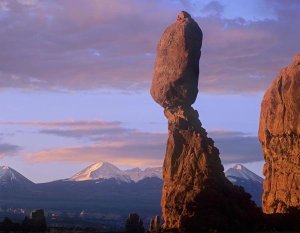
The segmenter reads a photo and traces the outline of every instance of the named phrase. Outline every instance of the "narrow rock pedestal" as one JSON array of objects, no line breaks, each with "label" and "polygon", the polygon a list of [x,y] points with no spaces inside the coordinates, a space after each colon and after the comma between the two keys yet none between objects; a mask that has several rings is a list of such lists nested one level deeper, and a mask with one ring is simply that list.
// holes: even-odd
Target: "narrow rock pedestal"
[{"label": "narrow rock pedestal", "polygon": [[163,169],[163,175],[164,181],[161,205],[162,205],[162,214],[164,221],[164,229],[171,230],[178,230],[181,232],[192,232],[212,230],[245,230],[254,224],[254,220],[258,217],[259,211],[254,203],[250,199],[250,195],[244,192],[243,188],[232,185],[225,176],[219,155],[219,151],[214,145],[214,141],[208,137],[206,132],[198,118],[198,112],[191,107],[181,107],[174,109],[165,109],[165,116],[167,117],[169,126],[169,135]]}]

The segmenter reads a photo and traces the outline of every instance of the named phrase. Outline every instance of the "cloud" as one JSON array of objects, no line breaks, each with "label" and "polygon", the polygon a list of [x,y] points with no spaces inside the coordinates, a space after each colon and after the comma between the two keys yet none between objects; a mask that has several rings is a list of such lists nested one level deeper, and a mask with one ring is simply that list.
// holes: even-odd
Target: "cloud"
[{"label": "cloud", "polygon": [[209,137],[214,138],[212,139],[218,138],[216,139],[223,138],[230,138],[243,137],[250,136],[247,133],[238,131],[231,131],[223,129],[215,129],[210,131],[209,132]]},{"label": "cloud", "polygon": [[[29,125],[39,127],[39,133],[69,138],[84,139],[85,144],[69,147],[61,147],[35,152],[29,155],[29,158],[34,161],[79,161],[86,162],[109,161],[121,165],[157,166],[162,164],[166,148],[167,137],[167,133],[151,133],[123,127],[120,123],[100,121],[77,121],[67,122],[21,122],[16,124],[28,126]],[[223,163],[240,163],[257,161],[261,161],[263,157],[257,137],[252,136],[242,132],[229,131],[223,130],[215,130],[208,133],[208,137],[212,137],[220,151],[220,156]]]},{"label": "cloud", "polygon": [[[165,0],[161,1],[131,0],[118,1],[114,0],[66,0],[62,1],[56,0],[39,1],[35,0],[12,0],[1,2],[0,7],[0,88],[43,89],[51,90],[66,89],[74,90],[107,88],[120,89],[128,91],[148,89],[151,81],[155,56],[155,47],[164,29],[175,20],[177,12],[182,9],[191,10],[195,3],[182,5],[179,1]],[[295,1],[286,2],[265,0],[267,7],[273,9],[276,18],[252,21],[247,20],[241,17],[232,19],[224,18],[221,13],[226,7],[226,2],[212,1],[202,7],[203,14],[195,17],[204,32],[203,50],[200,65],[200,79],[199,88],[201,92],[228,93],[250,93],[264,91],[282,67],[290,62],[291,58],[297,51],[300,33],[298,29],[300,25],[299,2]]]},{"label": "cloud", "polygon": [[243,163],[259,161],[263,160],[262,149],[261,151],[261,146],[257,137],[255,136],[251,136],[247,134],[242,132],[228,131],[222,130],[224,131],[213,131],[208,133],[208,137],[212,137],[215,142],[215,146],[219,149],[221,159],[224,164],[231,163]]},{"label": "cloud", "polygon": [[38,131],[41,133],[46,134],[50,134],[58,136],[74,138],[80,138],[87,137],[91,138],[96,137],[97,140],[101,137],[105,137],[105,135],[109,135],[113,134],[116,136],[120,136],[121,133],[122,135],[131,131],[130,129],[118,128],[96,128],[94,129],[74,129],[70,130],[64,129],[45,129]]},{"label": "cloud", "polygon": [[81,138],[93,140],[93,141],[98,140],[105,140],[109,139],[114,138],[114,139],[122,137],[126,137],[127,134],[137,131],[132,129],[129,129],[122,127],[121,123],[117,121],[112,121],[110,122],[106,121],[95,120],[91,121],[62,121],[44,122],[40,121],[32,122],[0,122],[0,125],[14,125],[26,127],[34,127],[39,129],[38,133],[51,135],[63,137],[75,138],[79,139]]},{"label": "cloud", "polygon": [[166,141],[166,134],[138,132],[139,131],[132,131],[132,133],[126,135],[126,137],[112,137],[112,135],[108,136],[103,140],[99,140],[95,143],[74,147],[64,147],[41,151],[34,153],[29,156],[29,159],[42,162],[47,161],[71,161],[90,162],[107,161],[112,162],[117,165],[146,166],[158,166],[162,164]]},{"label": "cloud", "polygon": [[20,149],[20,147],[18,146],[6,143],[0,143],[0,159],[8,156],[12,156],[16,155],[16,154]]},{"label": "cloud", "polygon": [[[86,1],[78,0],[54,1],[41,1],[34,9],[28,9],[13,1],[8,6],[11,12],[0,23],[4,35],[0,35],[3,52],[0,69],[2,82],[0,82],[0,87],[16,87],[33,89],[37,88],[48,89],[89,89],[110,87],[111,88],[139,88],[149,82],[152,71],[153,57],[146,55],[154,51],[156,41],[152,35],[159,35],[163,29],[163,25],[169,24],[170,11],[164,8],[165,4],[156,1],[150,2],[125,0],[121,2],[108,0],[99,1],[95,0]],[[160,15],[156,11],[161,12],[164,10],[165,15]]]},{"label": "cloud", "polygon": [[17,2],[23,5],[29,6],[33,6],[37,4],[39,1],[40,0],[17,0]]},{"label": "cloud", "polygon": [[62,127],[60,128],[86,129],[98,127],[107,129],[108,128],[112,128],[119,127],[121,123],[117,121],[112,121],[110,122],[98,120],[89,121],[85,120],[81,120],[83,121],[48,121],[50,122],[42,121],[33,121],[13,122],[0,122],[0,125],[12,125],[25,126],[44,127],[49,128],[53,128]]},{"label": "cloud", "polygon": [[211,2],[210,2],[204,6],[201,10],[201,12],[202,12],[208,15],[219,15],[219,17],[224,10],[224,6],[218,2],[217,1],[213,1]]}]

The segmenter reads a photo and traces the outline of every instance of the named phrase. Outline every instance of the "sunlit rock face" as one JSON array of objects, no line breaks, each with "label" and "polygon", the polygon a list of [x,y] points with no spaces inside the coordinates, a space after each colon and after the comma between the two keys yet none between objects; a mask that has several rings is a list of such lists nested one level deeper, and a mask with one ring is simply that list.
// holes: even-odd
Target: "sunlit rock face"
[{"label": "sunlit rock face", "polygon": [[164,33],[158,45],[154,76],[151,89],[152,98],[164,108],[164,113],[168,121],[169,135],[163,169],[163,175],[164,181],[161,204],[164,230],[173,230],[181,232],[199,232],[214,229],[226,230],[239,229],[253,225],[253,221],[258,213],[256,206],[250,199],[250,195],[245,193],[243,189],[232,185],[225,176],[219,155],[219,151],[214,145],[214,141],[207,136],[206,130],[202,127],[199,117],[198,112],[191,107],[197,96],[200,52],[202,41],[202,32],[197,24],[187,12],[180,12],[175,23],[168,27]]},{"label": "sunlit rock face", "polygon": [[300,208],[300,55],[296,55],[291,65],[281,70],[280,74],[273,82],[265,94],[261,105],[261,109],[259,133],[259,139],[261,143],[264,155],[265,162],[264,169],[264,174],[263,211],[266,213],[287,213],[291,207]]},{"label": "sunlit rock face", "polygon": [[157,46],[157,54],[151,90],[151,94],[154,100],[164,108],[170,107],[175,107],[179,105],[189,105],[189,106],[195,102],[198,91],[199,61],[201,52],[200,51],[202,44],[202,31],[198,25],[187,12],[182,11],[178,15],[175,23],[169,26],[164,32]]}]

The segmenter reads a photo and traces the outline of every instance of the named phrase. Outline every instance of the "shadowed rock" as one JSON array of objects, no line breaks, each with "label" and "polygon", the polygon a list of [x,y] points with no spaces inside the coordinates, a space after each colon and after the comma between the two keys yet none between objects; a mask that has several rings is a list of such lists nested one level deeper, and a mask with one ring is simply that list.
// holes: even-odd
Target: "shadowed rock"
[{"label": "shadowed rock", "polygon": [[155,101],[165,108],[164,113],[168,120],[169,135],[163,169],[163,175],[164,181],[161,204],[162,208],[163,225],[164,231],[197,232],[215,230],[248,230],[259,213],[257,207],[250,199],[250,195],[244,192],[242,188],[234,186],[225,177],[218,150],[214,145],[214,141],[208,136],[199,119],[198,112],[191,107],[197,96],[200,51],[202,42],[202,32],[196,22],[185,12],[180,12],[175,23],[168,27],[162,36],[157,48],[157,56],[153,81],[151,89],[151,94]]},{"label": "shadowed rock", "polygon": [[161,228],[160,217],[158,216],[156,216],[152,219],[151,219],[150,223],[150,227],[148,232],[151,233],[161,233]]},{"label": "shadowed rock", "polygon": [[23,229],[27,231],[40,231],[38,232],[45,231],[47,228],[45,215],[43,209],[38,209],[31,211],[31,212],[28,219],[26,216],[22,224]]},{"label": "shadowed rock", "polygon": [[265,94],[261,105],[261,109],[259,133],[259,139],[261,143],[265,159],[264,172],[265,178],[264,182],[263,203],[263,211],[266,213],[287,213],[291,207],[300,208],[300,55],[296,55],[291,65],[281,70],[280,74],[273,82]]},{"label": "shadowed rock", "polygon": [[138,214],[134,213],[130,213],[126,222],[125,229],[126,227],[125,232],[128,233],[144,233],[145,231],[143,224],[143,222],[140,218]]}]

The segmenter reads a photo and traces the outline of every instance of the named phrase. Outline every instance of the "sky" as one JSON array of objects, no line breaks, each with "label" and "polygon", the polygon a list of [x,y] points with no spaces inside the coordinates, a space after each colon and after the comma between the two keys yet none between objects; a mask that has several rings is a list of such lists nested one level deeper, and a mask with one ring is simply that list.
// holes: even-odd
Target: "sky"
[{"label": "sky", "polygon": [[242,163],[258,174],[262,176],[263,157],[257,135],[259,122],[260,104],[264,93],[281,69],[291,63],[293,55],[299,53],[300,27],[300,2],[296,0],[254,0],[250,1],[236,0],[150,0],[0,0],[0,129],[0,165],[8,165],[35,182],[45,182],[69,177],[90,164],[101,161],[111,162],[121,168],[162,166],[167,138],[167,122],[163,114],[163,109],[154,102],[149,93],[156,53],[156,45],[165,28],[174,22],[179,11],[184,10],[190,13],[198,23],[204,34],[200,64],[199,92],[198,97],[193,107],[198,110],[203,126],[214,140],[225,168],[229,167],[236,163]]}]

